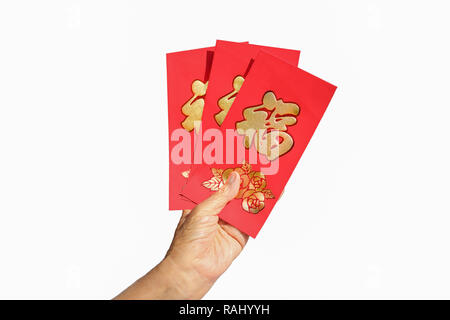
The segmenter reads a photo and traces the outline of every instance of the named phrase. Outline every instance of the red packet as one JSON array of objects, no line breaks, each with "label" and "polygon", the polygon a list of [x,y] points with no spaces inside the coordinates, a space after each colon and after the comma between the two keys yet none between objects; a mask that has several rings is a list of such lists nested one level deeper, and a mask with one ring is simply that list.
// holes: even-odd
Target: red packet
[{"label": "red packet", "polygon": [[261,49],[297,67],[301,51],[295,50],[241,43],[217,40],[214,55],[214,60],[211,67],[210,80],[208,86],[208,94],[205,98],[205,106],[202,121],[202,125],[203,129],[213,128],[221,125],[231,107],[232,104],[244,81],[245,77],[250,69],[254,59]]},{"label": "red packet", "polygon": [[[204,97],[206,92],[208,79],[214,51],[214,47],[205,48],[171,53],[166,54],[167,68],[168,115],[169,140],[169,210],[192,209],[196,204],[180,195],[181,188],[186,182],[186,178],[191,165],[191,161],[194,150],[194,124],[198,124],[201,119],[204,103]],[[181,155],[177,154],[176,146],[178,142],[176,139],[185,139],[189,141],[191,153]]]},{"label": "red packet", "polygon": [[[214,47],[203,48],[171,53],[166,54],[167,68],[167,79],[169,126],[169,210],[192,209],[196,204],[184,197],[180,196],[182,186],[186,183],[188,174],[193,162],[195,146],[195,125],[198,129],[204,107],[204,101],[206,92],[214,54]],[[177,149],[178,141],[184,139],[188,141],[189,149],[188,154],[180,154]]]},{"label": "red packet", "polygon": [[[222,162],[227,164],[221,164],[218,156],[214,159],[217,164],[202,166],[191,175],[183,191],[183,195],[196,202],[200,202],[223,185],[231,172],[235,170],[241,174],[241,187],[236,199],[232,200],[222,211],[219,217],[252,237],[256,237],[269,215],[291,175],[319,123],[337,87],[265,52],[260,52],[256,58],[237,97],[234,102],[232,110],[222,124],[220,132],[226,138],[225,132],[230,129],[239,137],[238,142],[231,147],[224,137],[224,149]],[[227,158],[233,149],[233,163]],[[239,156],[238,148],[243,149],[243,156]]]}]

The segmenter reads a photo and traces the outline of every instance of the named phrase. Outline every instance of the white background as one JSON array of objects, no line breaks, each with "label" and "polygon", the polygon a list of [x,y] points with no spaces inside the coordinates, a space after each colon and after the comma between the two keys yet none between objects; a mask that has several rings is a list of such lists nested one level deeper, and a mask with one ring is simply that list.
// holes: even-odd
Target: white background
[{"label": "white background", "polygon": [[450,62],[448,1],[179,1],[2,1],[0,5],[0,298],[111,298],[160,261],[169,245],[180,213],[168,212],[168,170],[165,53],[213,45],[216,38],[301,49],[300,67],[338,86],[338,90],[276,208],[256,240],[251,240],[242,254],[205,297],[211,299],[276,298],[450,298],[450,260],[449,149],[450,127],[449,82]]}]

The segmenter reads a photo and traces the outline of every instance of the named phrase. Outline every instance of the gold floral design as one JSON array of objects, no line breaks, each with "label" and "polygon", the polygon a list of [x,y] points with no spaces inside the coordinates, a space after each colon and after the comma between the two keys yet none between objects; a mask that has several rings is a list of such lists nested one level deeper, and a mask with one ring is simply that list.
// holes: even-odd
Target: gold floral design
[{"label": "gold floral design", "polygon": [[225,183],[231,173],[235,170],[240,176],[240,189],[235,199],[242,199],[242,208],[247,212],[255,214],[262,210],[265,205],[265,200],[274,198],[273,192],[269,189],[266,189],[267,183],[265,176],[261,172],[252,170],[250,164],[244,163],[241,167],[235,168],[221,169],[213,168],[211,169],[213,176],[208,180],[202,183],[203,186],[213,191],[218,191]]}]

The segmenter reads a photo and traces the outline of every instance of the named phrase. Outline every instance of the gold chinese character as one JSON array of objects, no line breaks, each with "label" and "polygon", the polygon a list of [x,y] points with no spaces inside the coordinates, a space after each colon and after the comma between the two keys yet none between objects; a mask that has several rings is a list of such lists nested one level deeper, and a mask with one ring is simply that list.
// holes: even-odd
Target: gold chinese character
[{"label": "gold chinese character", "polygon": [[193,95],[182,107],[182,112],[186,117],[182,124],[183,128],[184,128],[188,131],[192,131],[195,127],[198,131],[198,124],[200,124],[201,119],[204,106],[204,97],[206,93],[208,82],[204,83],[199,80],[195,80],[192,84],[192,89]]},{"label": "gold chinese character", "polygon": [[233,103],[237,94],[242,86],[245,79],[241,76],[236,76],[233,81],[233,91],[218,100],[218,105],[222,111],[221,111],[215,115],[215,119],[219,126],[222,125],[223,122]]},{"label": "gold chinese character", "polygon": [[260,153],[265,155],[271,161],[288,152],[292,147],[294,142],[292,137],[287,132],[287,127],[296,124],[297,120],[296,116],[300,113],[300,109],[298,105],[294,103],[286,103],[281,99],[277,99],[273,92],[269,91],[263,95],[263,104],[258,106],[250,107],[244,109],[243,113],[245,120],[236,123],[237,134],[245,135],[245,147],[249,149],[254,141],[256,150]]}]

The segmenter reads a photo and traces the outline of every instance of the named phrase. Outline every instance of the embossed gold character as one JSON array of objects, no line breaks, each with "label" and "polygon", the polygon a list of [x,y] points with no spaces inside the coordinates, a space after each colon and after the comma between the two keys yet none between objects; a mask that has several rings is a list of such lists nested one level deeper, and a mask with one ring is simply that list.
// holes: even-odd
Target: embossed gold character
[{"label": "embossed gold character", "polygon": [[236,76],[233,81],[233,91],[232,91],[223,97],[218,100],[218,106],[220,107],[221,111],[214,115],[216,121],[219,125],[220,126],[223,122],[233,103],[237,94],[242,86],[245,79],[241,76]]},{"label": "embossed gold character", "polygon": [[200,123],[202,116],[204,105],[204,97],[207,90],[208,82],[204,83],[199,80],[195,80],[192,84],[192,91],[193,95],[182,107],[182,112],[186,117],[182,124],[183,128],[188,131],[192,131],[195,127],[197,131],[199,129],[195,126]]},{"label": "embossed gold character", "polygon": [[301,112],[298,104],[285,102],[281,99],[277,99],[275,95],[272,91],[267,91],[263,97],[263,105],[245,108],[243,113],[245,120],[236,123],[237,134],[245,135],[245,147],[249,149],[254,141],[256,149],[259,153],[263,154],[271,161],[288,152],[292,147],[294,142],[292,137],[287,132],[287,127],[296,124],[297,120],[296,116]]}]

